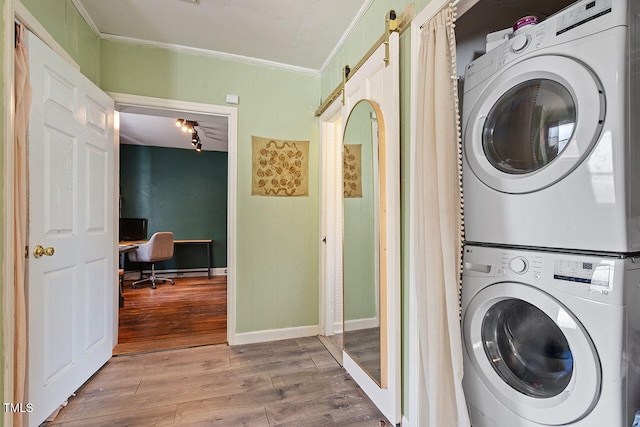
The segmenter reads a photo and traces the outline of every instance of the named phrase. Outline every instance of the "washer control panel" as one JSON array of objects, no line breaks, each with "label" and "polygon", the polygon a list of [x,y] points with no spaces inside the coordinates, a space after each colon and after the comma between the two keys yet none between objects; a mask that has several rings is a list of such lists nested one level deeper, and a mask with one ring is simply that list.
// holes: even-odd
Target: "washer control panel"
[{"label": "washer control panel", "polygon": [[514,277],[519,277],[532,279],[536,281],[541,279],[541,275],[543,270],[543,263],[542,258],[534,253],[527,254],[526,256],[513,253],[513,252],[506,251],[500,253],[498,259],[498,264],[496,274],[497,276]]},{"label": "washer control panel", "polygon": [[510,270],[517,274],[522,274],[526,273],[529,267],[529,265],[528,261],[525,257],[521,256],[517,256],[517,257],[512,258],[509,263],[509,266]]},{"label": "washer control panel", "polygon": [[598,288],[610,288],[610,284],[612,279],[612,265],[604,262],[595,263],[591,261],[587,262],[578,260],[572,260],[559,258],[555,260],[554,267],[554,272],[553,279],[586,284]]},{"label": "washer control panel", "polygon": [[[487,286],[493,283],[510,282],[525,284],[551,293],[560,292],[564,295],[573,295],[590,300],[620,304],[624,304],[626,295],[624,281],[628,280],[627,272],[634,271],[635,277],[640,277],[640,263],[637,258],[629,258],[614,256],[595,255],[590,253],[571,253],[556,251],[501,247],[486,247],[466,244],[464,253],[463,286],[481,284]],[[636,286],[634,282],[629,285]]]}]

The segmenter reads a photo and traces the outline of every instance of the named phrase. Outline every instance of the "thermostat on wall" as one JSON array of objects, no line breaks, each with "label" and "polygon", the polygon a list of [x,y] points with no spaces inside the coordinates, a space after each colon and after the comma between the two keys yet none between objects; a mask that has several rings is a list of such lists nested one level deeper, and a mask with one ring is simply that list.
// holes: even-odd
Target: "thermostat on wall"
[{"label": "thermostat on wall", "polygon": [[231,94],[227,94],[226,97],[226,102],[230,104],[239,104],[239,96],[237,95]]}]

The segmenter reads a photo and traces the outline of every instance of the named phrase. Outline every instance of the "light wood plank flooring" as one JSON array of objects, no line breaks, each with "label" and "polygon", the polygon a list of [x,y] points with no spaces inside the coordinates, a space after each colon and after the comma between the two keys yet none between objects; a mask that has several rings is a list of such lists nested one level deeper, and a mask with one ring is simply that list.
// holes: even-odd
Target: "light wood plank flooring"
[{"label": "light wood plank flooring", "polygon": [[124,306],[119,309],[119,319],[118,344],[114,350],[114,355],[190,347],[194,346],[225,343],[227,339],[227,283],[226,276],[215,276],[210,279],[203,277],[176,278],[173,287],[167,283],[159,283],[156,289],[152,289],[148,284],[139,285],[135,290],[131,288],[131,281],[126,282],[124,288]]},{"label": "light wood plank flooring", "polygon": [[316,337],[230,347],[226,345],[209,346],[114,357],[70,399],[68,404],[48,426],[167,426],[171,425],[192,426],[364,426],[378,427],[391,425]]}]

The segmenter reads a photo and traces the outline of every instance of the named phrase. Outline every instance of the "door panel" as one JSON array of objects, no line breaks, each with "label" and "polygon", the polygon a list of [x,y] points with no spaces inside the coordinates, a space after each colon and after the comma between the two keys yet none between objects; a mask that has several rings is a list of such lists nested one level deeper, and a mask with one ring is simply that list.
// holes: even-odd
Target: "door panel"
[{"label": "door panel", "polygon": [[[28,40],[33,98],[29,122],[29,219],[28,302],[28,332],[29,354],[28,396],[34,410],[29,416],[29,425],[37,426],[71,395],[110,358],[114,341],[113,334],[116,317],[116,234],[114,228],[114,189],[115,159],[113,130],[114,116],[113,101],[80,73],[55,54],[31,33]],[[37,245],[54,250],[36,257],[34,250]]]},{"label": "door panel", "polygon": [[377,117],[379,132],[384,134],[384,147],[379,149],[380,165],[385,165],[379,171],[380,200],[379,207],[379,274],[380,280],[378,318],[380,325],[381,385],[375,382],[369,375],[347,352],[343,352],[344,367],[387,418],[393,423],[399,423],[401,418],[401,363],[400,350],[401,346],[400,299],[400,208],[399,89],[399,35],[393,31],[389,36],[388,49],[384,44],[377,48],[355,73],[351,75],[345,85],[345,104],[343,110],[343,123],[346,127],[349,115],[359,101],[365,99],[371,101],[379,106],[381,114]]}]

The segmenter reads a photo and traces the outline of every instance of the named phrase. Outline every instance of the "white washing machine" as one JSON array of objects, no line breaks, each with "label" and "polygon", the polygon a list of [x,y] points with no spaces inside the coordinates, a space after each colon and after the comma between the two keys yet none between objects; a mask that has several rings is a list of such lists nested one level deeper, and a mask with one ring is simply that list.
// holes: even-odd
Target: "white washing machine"
[{"label": "white washing machine", "polygon": [[640,53],[638,49],[640,34],[636,18],[640,11],[640,0],[580,0],[536,25],[528,27],[506,43],[490,51],[467,66],[464,84],[463,113],[463,170],[465,229],[467,242],[628,253],[640,250],[640,118]]},{"label": "white washing machine", "polygon": [[475,246],[467,245],[464,250],[464,261],[462,293],[462,326],[464,353],[464,389],[473,427],[594,426],[630,427],[636,411],[640,410],[640,260],[626,258]]}]

